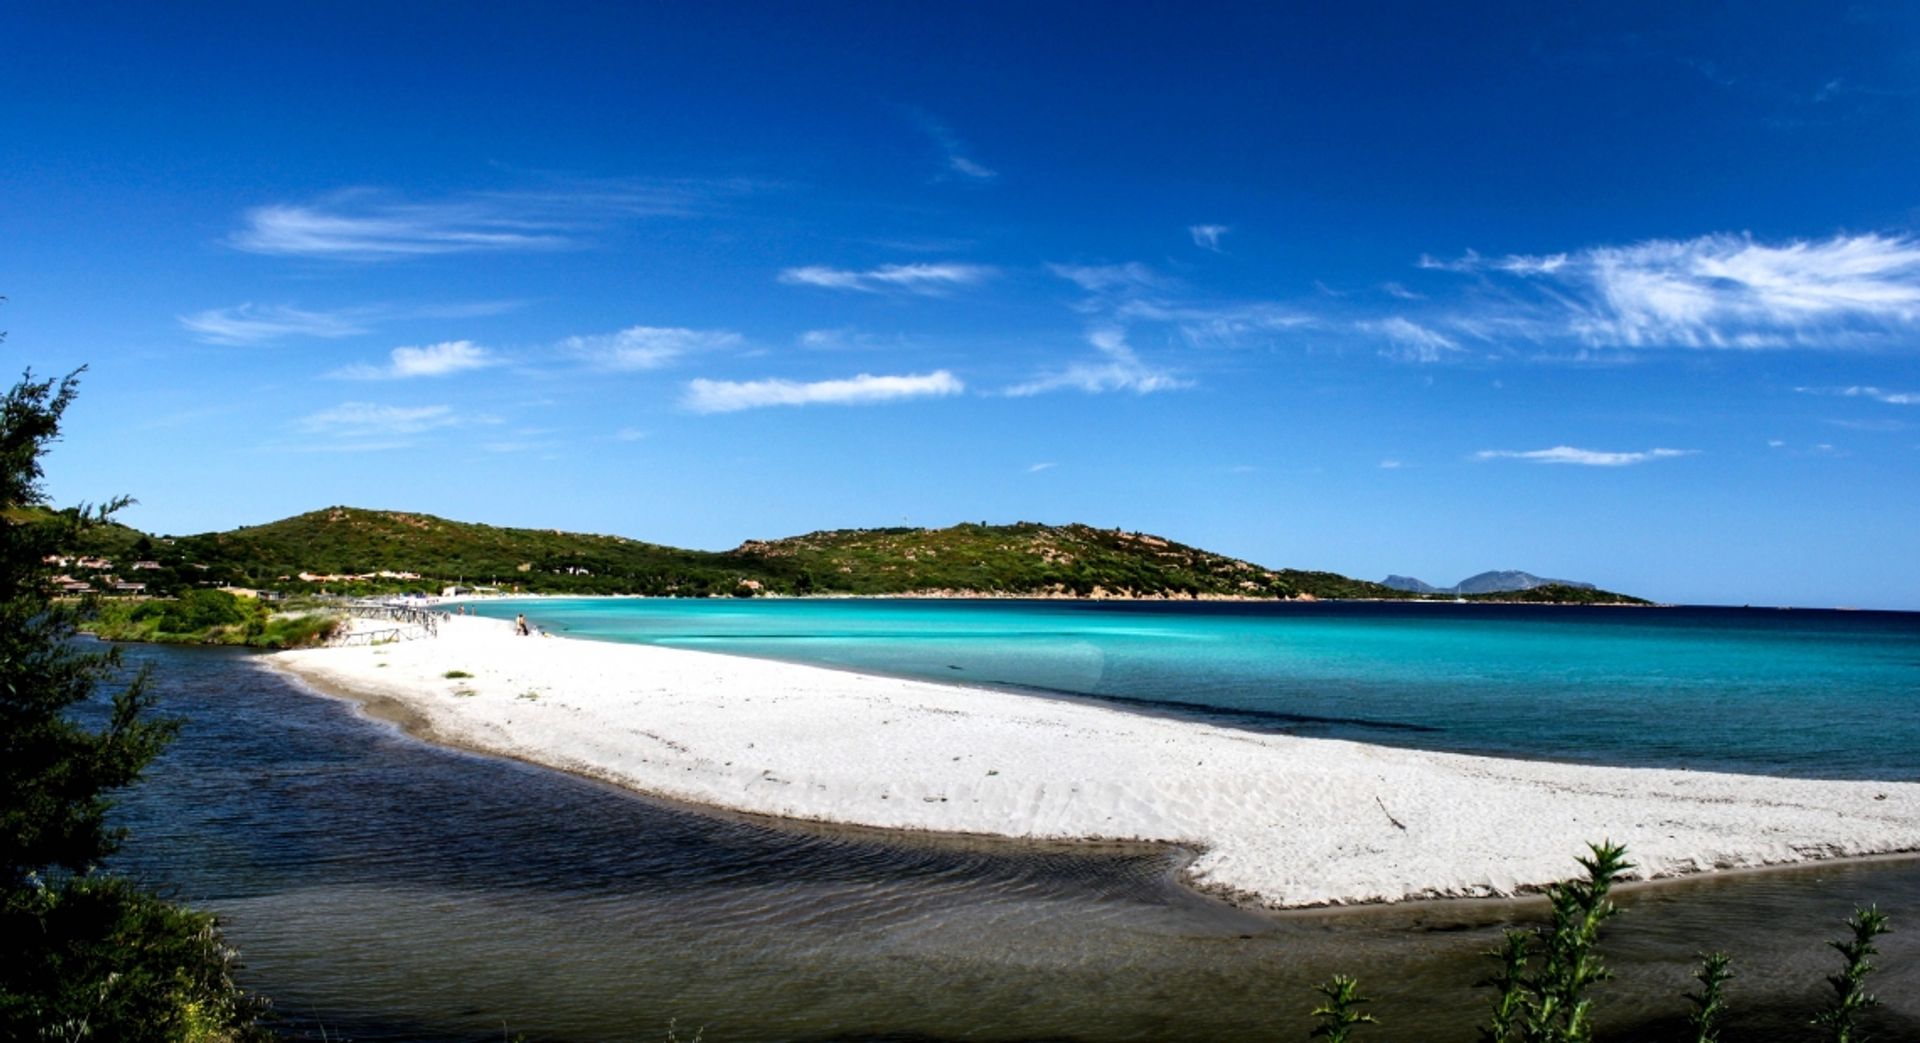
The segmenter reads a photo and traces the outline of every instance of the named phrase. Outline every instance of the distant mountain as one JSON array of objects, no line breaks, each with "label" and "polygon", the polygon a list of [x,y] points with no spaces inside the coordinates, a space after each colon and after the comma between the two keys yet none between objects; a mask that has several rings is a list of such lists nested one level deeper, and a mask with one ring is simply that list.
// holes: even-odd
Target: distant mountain
[{"label": "distant mountain", "polygon": [[1597,589],[1594,584],[1561,579],[1544,578],[1516,570],[1484,572],[1463,580],[1455,586],[1455,592],[1465,595],[1529,590],[1539,587],[1560,586],[1578,589]]},{"label": "distant mountain", "polygon": [[1496,570],[1477,574],[1449,587],[1435,587],[1412,577],[1390,575],[1381,584],[1397,590],[1420,594],[1474,595],[1525,591],[1543,587],[1563,587],[1578,590],[1598,590],[1594,584],[1576,581],[1544,578],[1519,570]]}]

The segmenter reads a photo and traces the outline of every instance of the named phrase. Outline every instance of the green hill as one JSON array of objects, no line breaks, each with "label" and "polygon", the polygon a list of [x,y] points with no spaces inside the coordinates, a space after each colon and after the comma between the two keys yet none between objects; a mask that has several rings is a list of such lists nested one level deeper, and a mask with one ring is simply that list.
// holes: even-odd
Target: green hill
[{"label": "green hill", "polygon": [[701,596],[934,593],[1090,597],[1411,598],[1409,593],[1332,573],[1268,568],[1150,535],[1084,526],[962,524],[942,529],[899,528],[822,531],[778,540],[750,541],[726,552],[686,550],[619,537],[463,523],[418,513],[334,507],[256,526],[194,536],[154,538],[128,530],[104,533],[88,552],[157,563],[140,574],[158,591],[219,583],[291,591],[435,591],[454,583],[529,592]]},{"label": "green hill", "polygon": [[937,530],[917,529],[835,530],[771,541],[750,541],[728,554],[729,559],[784,583],[781,589],[872,594],[937,591],[1083,596],[1235,596],[1269,598],[1308,595],[1316,597],[1406,597],[1388,588],[1329,573],[1273,570],[1150,535],[1078,525],[1050,526],[1024,522],[1007,526],[964,524]]}]

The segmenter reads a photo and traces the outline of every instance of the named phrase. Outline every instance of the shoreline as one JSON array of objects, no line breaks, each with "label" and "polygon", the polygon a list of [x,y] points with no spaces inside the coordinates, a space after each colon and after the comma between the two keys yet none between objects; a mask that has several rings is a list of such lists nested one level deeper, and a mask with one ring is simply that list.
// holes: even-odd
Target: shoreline
[{"label": "shoreline", "polygon": [[1587,841],[1626,842],[1642,879],[1920,851],[1920,783],[1824,781],[1507,760],[1247,732],[1210,724],[1142,716],[1097,705],[684,650],[563,638],[516,638],[505,622],[453,616],[436,640],[276,653],[265,662],[325,691],[344,694],[424,740],[563,770],[678,803],[761,817],[873,829],[1058,842],[1171,844],[1197,852],[1181,876],[1196,891],[1246,907],[1272,910],[1522,895],[1570,874]]},{"label": "shoreline", "polygon": [[[1318,597],[1311,595],[1280,597],[1205,593],[1189,595],[1083,595],[1047,592],[1008,592],[934,589],[908,592],[871,594],[830,592],[802,594],[760,593],[744,599],[723,595],[688,597],[644,594],[600,594],[528,592],[448,596],[428,595],[418,598],[423,604],[437,605],[473,602],[621,599],[722,602],[747,601],[929,600],[1032,601],[1139,604],[1243,603],[1250,604],[1324,604],[1519,605],[1548,607],[1665,608],[1688,607],[1753,607],[1749,606],[1690,606],[1647,600],[1603,601],[1537,601],[1476,595],[1469,598],[1414,597],[1402,598],[1368,597]],[[1833,609],[1837,611],[1863,611],[1855,609]]]}]

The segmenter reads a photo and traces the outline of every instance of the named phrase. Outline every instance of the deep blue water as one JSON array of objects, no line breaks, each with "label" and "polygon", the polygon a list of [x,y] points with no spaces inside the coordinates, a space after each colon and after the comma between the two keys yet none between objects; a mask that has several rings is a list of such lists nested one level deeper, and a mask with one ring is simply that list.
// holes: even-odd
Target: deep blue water
[{"label": "deep blue water", "polygon": [[798,600],[543,599],[477,603],[479,614],[508,618],[524,610],[535,624],[573,636],[728,652],[958,682],[1010,686],[1119,702],[1139,709],[1221,719],[1246,727],[1424,748],[1611,764],[1694,768],[1833,778],[1920,779],[1920,614],[1685,607],[1653,609],[1432,603],[1186,603],[836,599]]}]

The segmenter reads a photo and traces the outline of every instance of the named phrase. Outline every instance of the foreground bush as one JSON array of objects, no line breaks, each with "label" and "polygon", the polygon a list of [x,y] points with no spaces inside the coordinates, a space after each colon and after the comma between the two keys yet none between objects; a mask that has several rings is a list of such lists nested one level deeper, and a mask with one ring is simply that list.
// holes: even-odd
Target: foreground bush
[{"label": "foreground bush", "polygon": [[121,665],[115,650],[83,654],[74,643],[76,609],[52,600],[47,557],[74,540],[77,529],[103,521],[112,510],[52,512],[43,509],[40,459],[75,391],[74,379],[35,382],[29,375],[0,400],[0,922],[0,1040],[240,1040],[256,1036],[255,1007],[231,981],[232,954],[220,941],[211,917],[178,908],[100,870],[101,862],[117,848],[123,833],[106,825],[112,791],[132,784],[173,735],[173,723],[154,720],[142,675],[114,692],[104,727],[96,732],[77,724],[70,711],[115,679]]}]

